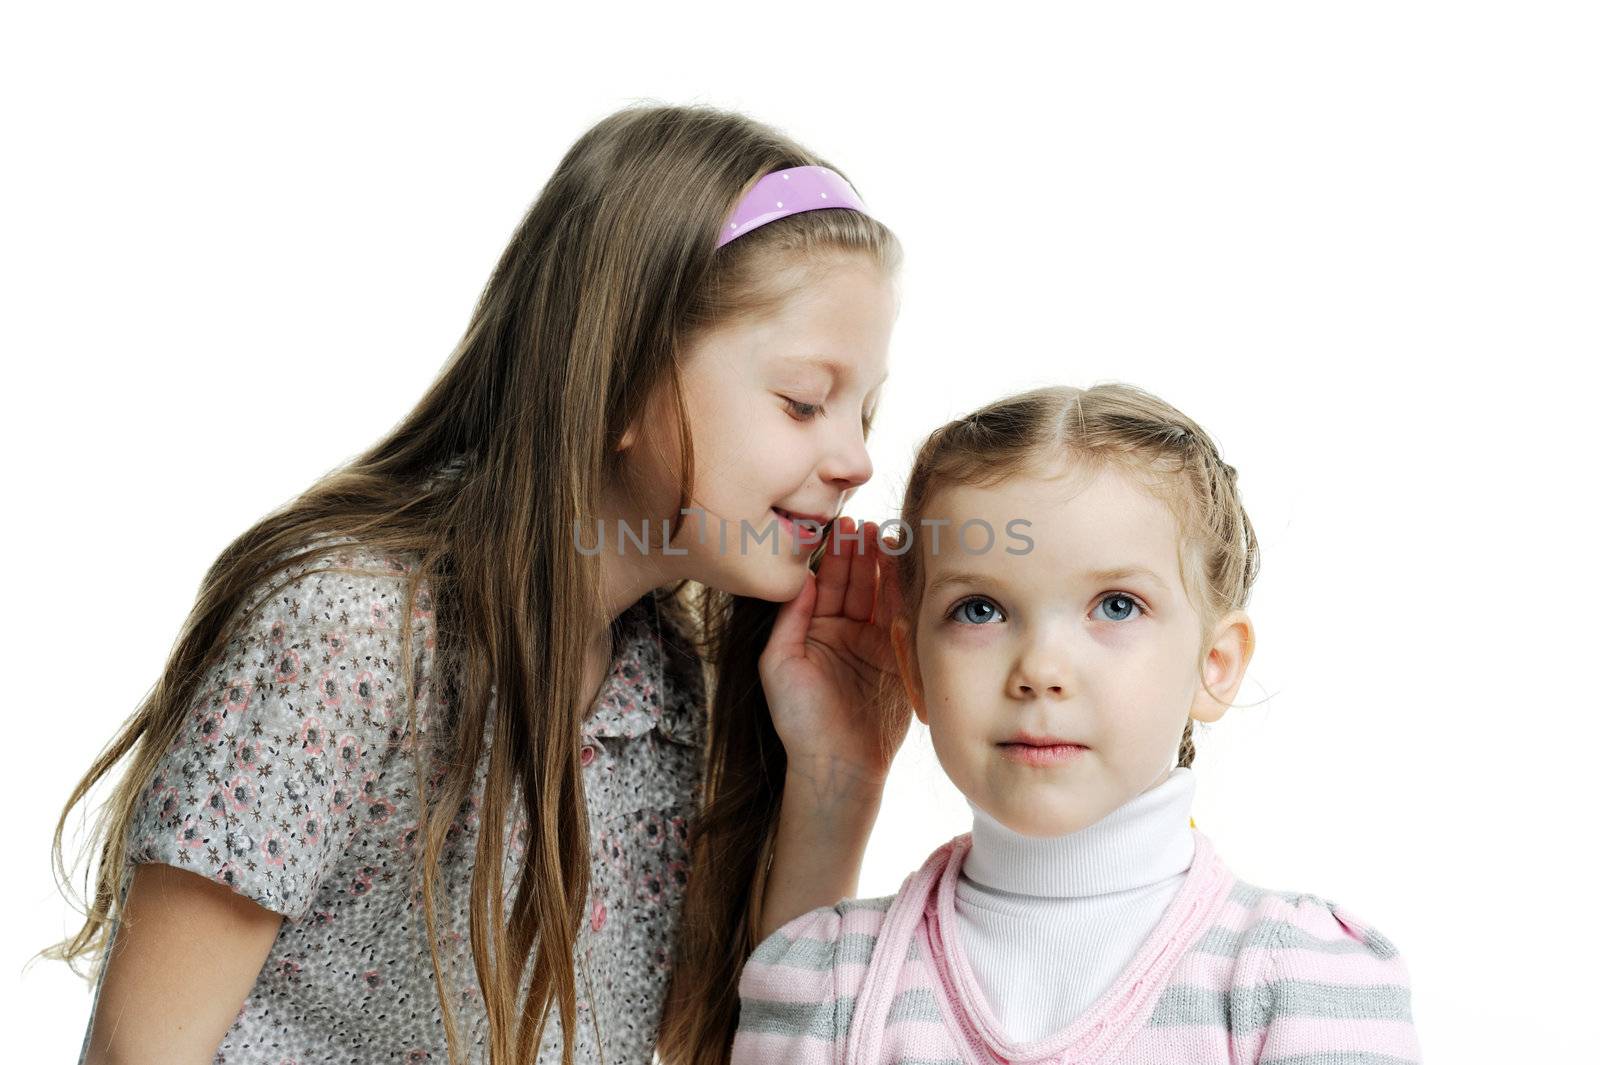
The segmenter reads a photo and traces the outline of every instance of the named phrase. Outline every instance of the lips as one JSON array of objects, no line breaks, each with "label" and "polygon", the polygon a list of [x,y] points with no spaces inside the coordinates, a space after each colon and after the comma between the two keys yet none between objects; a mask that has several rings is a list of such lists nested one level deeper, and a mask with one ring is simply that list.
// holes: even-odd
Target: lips
[{"label": "lips", "polygon": [[1022,732],[1001,743],[1002,746],[1015,745],[1034,747],[1051,747],[1066,746],[1083,747],[1084,745],[1065,738],[1047,735],[1039,735]]},{"label": "lips", "polygon": [[802,520],[809,521],[819,526],[827,525],[831,518],[826,514],[791,511],[774,505],[771,509],[781,515],[797,523]]},{"label": "lips", "polygon": [[1000,756],[1012,762],[1031,767],[1059,767],[1071,765],[1086,755],[1088,748],[1081,745],[1071,744],[1036,745],[1021,743],[1004,743],[999,745]]}]

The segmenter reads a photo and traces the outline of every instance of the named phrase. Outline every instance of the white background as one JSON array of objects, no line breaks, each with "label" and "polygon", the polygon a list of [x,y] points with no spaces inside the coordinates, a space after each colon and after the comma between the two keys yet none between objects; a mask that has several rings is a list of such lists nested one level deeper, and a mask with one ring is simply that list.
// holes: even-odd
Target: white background
[{"label": "white background", "polygon": [[[60,964],[25,959],[76,925],[46,862],[49,834],[71,786],[153,682],[210,560],[238,531],[383,434],[418,398],[457,339],[504,242],[572,139],[608,111],[638,99],[729,105],[781,127],[841,167],[906,245],[905,296],[873,452],[878,472],[850,513],[889,518],[917,439],[945,419],[1013,388],[1120,378],[1157,391],[1208,427],[1236,468],[1264,550],[1253,608],[1261,642],[1243,700],[1202,743],[1195,817],[1242,878],[1337,899],[1394,939],[1412,967],[1416,1023],[1429,1061],[1553,1060],[1586,1052],[1595,955],[1589,774],[1596,753],[1593,363],[1600,291],[1595,20],[1583,4],[1386,3],[1125,6],[1088,13],[990,3],[967,9],[652,5],[584,15],[375,6],[31,5],[0,27],[6,463],[11,484],[5,524],[9,854],[4,891],[9,1059],[71,1061],[87,1021],[90,991]],[[969,816],[917,724],[896,765],[860,891],[884,895]]]}]

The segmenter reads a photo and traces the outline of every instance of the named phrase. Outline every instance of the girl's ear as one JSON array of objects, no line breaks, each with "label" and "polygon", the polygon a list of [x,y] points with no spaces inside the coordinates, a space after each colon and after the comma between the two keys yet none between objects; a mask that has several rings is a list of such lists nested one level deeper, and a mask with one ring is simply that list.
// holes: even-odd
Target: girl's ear
[{"label": "girl's ear", "polygon": [[632,447],[637,438],[636,423],[628,426],[615,449],[618,453],[624,451]]},{"label": "girl's ear", "polygon": [[1189,716],[1198,721],[1210,723],[1219,720],[1230,706],[1242,682],[1255,646],[1253,626],[1249,618],[1243,611],[1235,610],[1223,616],[1212,629],[1201,670],[1204,683],[1196,691]]},{"label": "girl's ear", "polygon": [[927,722],[926,706],[910,642],[909,624],[904,617],[895,617],[891,623],[890,636],[902,681],[918,720],[926,726]]}]

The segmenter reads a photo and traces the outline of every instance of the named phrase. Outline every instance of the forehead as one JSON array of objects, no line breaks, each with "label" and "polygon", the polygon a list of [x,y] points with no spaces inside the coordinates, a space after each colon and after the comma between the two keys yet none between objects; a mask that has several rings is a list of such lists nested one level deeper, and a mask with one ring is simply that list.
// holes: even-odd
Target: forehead
[{"label": "forehead", "polygon": [[[1056,475],[1025,474],[985,487],[961,485],[940,489],[930,501],[925,518],[949,520],[950,525],[941,531],[939,554],[926,556],[929,582],[950,570],[1039,578],[1132,567],[1146,567],[1166,579],[1171,587],[1179,587],[1180,529],[1171,507],[1144,484],[1112,465],[1073,468]],[[994,530],[995,548],[971,555],[955,544],[954,535],[965,522],[980,520]],[[979,525],[967,534],[966,542],[973,550],[982,546],[988,534]],[[1033,542],[1024,554],[1008,554],[1005,548],[1022,549],[1021,535]],[[916,528],[913,532],[927,546],[930,531]]]},{"label": "forehead", "polygon": [[[781,370],[790,371],[802,376],[814,376],[833,379],[845,383],[865,382],[869,390],[882,385],[888,376],[888,372],[881,362],[870,359],[863,359],[853,362],[846,358],[837,357],[825,351],[816,352],[778,353],[773,356],[774,364]],[[878,371],[875,379],[867,380],[870,369]]]},{"label": "forehead", "polygon": [[763,362],[773,368],[797,374],[832,378],[869,389],[881,384],[886,374],[888,337],[898,307],[895,279],[865,255],[831,255],[807,268],[792,270],[786,279],[787,294],[766,315],[729,322],[729,330],[739,333]]}]

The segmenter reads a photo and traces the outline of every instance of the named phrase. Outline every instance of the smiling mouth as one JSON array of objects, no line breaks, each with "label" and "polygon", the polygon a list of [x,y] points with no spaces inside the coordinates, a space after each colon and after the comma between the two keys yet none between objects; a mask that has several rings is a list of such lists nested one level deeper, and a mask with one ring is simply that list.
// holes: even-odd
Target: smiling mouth
[{"label": "smiling mouth", "polygon": [[776,518],[780,527],[802,545],[813,545],[821,543],[826,537],[827,522],[808,515],[796,515],[777,507],[771,507],[771,512]]},{"label": "smiling mouth", "polygon": [[823,515],[801,514],[791,512],[779,507],[774,506],[769,509],[781,517],[786,519],[793,524],[798,524],[802,521],[809,521],[819,526],[826,526],[830,519]]}]

